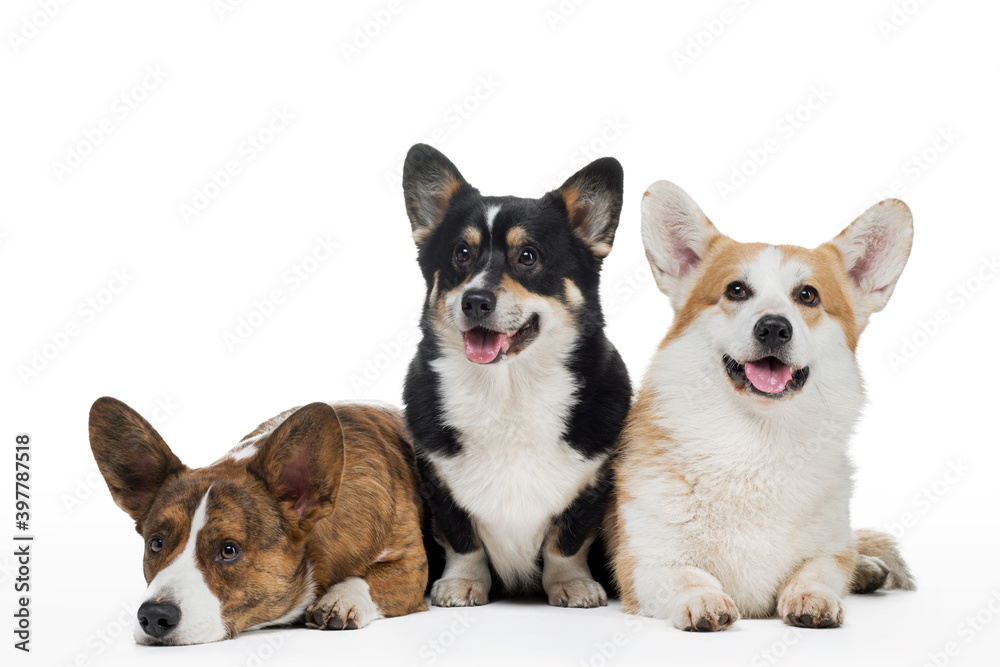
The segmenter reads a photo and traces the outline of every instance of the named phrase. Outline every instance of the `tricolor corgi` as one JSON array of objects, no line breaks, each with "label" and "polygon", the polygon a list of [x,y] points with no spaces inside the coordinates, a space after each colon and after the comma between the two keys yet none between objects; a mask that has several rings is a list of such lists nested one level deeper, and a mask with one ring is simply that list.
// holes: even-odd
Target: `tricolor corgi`
[{"label": "tricolor corgi", "polygon": [[406,378],[404,400],[437,541],[445,548],[444,575],[432,585],[431,602],[442,607],[486,604],[495,574],[509,594],[543,589],[551,605],[589,608],[606,604],[606,591],[592,576],[586,559],[607,505],[610,480],[609,460],[630,405],[630,383],[625,365],[605,334],[598,287],[602,262],[611,249],[621,210],[623,179],[621,165],[611,157],[596,160],[568,179],[561,187],[537,199],[482,196],[444,155],[427,145],[415,145],[407,154],[403,175],[405,202],[426,288],[421,324],[422,338]]},{"label": "tricolor corgi", "polygon": [[101,398],[90,412],[90,441],[96,461],[116,504],[131,516],[145,544],[143,568],[148,587],[137,613],[134,635],[137,643],[152,645],[198,644],[232,638],[244,630],[304,622],[313,629],[358,629],[377,619],[426,610],[427,561],[421,535],[421,506],[412,447],[399,413],[387,407],[316,403],[283,413],[260,425],[221,460],[205,468],[191,469],[182,464],[151,425],[136,412],[115,398]]},{"label": "tricolor corgi", "polygon": [[886,200],[870,208],[835,238],[815,249],[737,242],[719,233],[695,202],[677,186],[663,180],[652,185],[642,199],[642,233],[648,259],[659,288],[670,298],[676,318],[647,370],[624,432],[615,471],[615,495],[607,526],[616,578],[627,612],[666,619],[683,630],[712,631],[727,628],[739,618],[779,616],[792,626],[830,628],[843,623],[843,595],[883,588],[913,588],[912,580],[890,536],[868,531],[851,532],[849,510],[853,468],[846,449],[863,403],[863,387],[855,355],[858,338],[873,313],[884,308],[907,261],[913,235],[910,210],[899,200]]}]

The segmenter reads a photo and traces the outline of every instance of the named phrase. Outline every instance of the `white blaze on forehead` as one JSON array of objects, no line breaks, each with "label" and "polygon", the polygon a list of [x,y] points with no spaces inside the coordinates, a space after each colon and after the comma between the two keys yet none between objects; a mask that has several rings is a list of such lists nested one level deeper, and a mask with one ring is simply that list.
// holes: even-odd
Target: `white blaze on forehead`
[{"label": "white blaze on forehead", "polygon": [[486,212],[486,224],[489,230],[492,232],[494,221],[496,217],[500,210],[501,206],[499,205],[492,205],[487,207]]},{"label": "white blaze on forehead", "polygon": [[748,286],[753,292],[757,312],[775,312],[787,315],[793,306],[792,299],[793,290],[807,278],[807,268],[798,261],[785,258],[781,250],[773,245],[761,250],[745,267]]},{"label": "white blaze on forehead", "polygon": [[[196,554],[198,534],[207,522],[207,506],[209,490],[205,493],[193,515],[187,541],[180,555],[156,575],[148,587],[142,602],[171,602],[180,608],[180,620],[174,631],[162,638],[162,643],[177,644],[194,644],[218,641],[226,638],[228,633],[222,621],[221,604],[209,587],[198,564]],[[143,631],[137,620],[134,633],[137,643],[159,643]]]}]

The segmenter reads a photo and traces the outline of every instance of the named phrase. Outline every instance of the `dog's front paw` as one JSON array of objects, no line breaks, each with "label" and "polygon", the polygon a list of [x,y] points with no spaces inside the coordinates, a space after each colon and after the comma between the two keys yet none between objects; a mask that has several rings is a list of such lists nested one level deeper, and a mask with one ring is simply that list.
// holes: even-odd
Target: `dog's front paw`
[{"label": "dog's front paw", "polygon": [[371,598],[367,582],[357,577],[350,577],[329,588],[321,598],[306,609],[306,626],[315,629],[358,629],[364,627],[373,621],[383,617],[377,606]]},{"label": "dog's front paw", "polygon": [[778,604],[779,615],[790,625],[807,628],[828,628],[841,626],[843,619],[843,607],[840,597],[831,589],[823,587],[804,589],[797,587],[790,587],[794,590],[789,590],[782,594]]},{"label": "dog's front paw", "polygon": [[735,603],[728,595],[720,591],[713,591],[692,595],[680,604],[673,616],[673,623],[678,629],[697,632],[712,632],[726,629],[738,620],[739,613]]},{"label": "dog's front paw", "polygon": [[484,605],[488,602],[489,585],[477,580],[461,578],[441,578],[433,584],[431,592],[431,600],[433,605],[443,607],[458,607]]},{"label": "dog's front paw", "polygon": [[555,606],[581,608],[589,608],[607,605],[607,595],[603,587],[597,582],[590,578],[577,578],[551,584],[546,591],[550,605]]}]

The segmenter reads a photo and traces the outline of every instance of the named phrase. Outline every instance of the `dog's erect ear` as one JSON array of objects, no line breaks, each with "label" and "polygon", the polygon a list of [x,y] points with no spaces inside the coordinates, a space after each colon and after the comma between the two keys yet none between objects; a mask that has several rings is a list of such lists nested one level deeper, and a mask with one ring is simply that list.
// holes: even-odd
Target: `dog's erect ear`
[{"label": "dog's erect ear", "polygon": [[692,198],[681,188],[669,181],[659,181],[652,184],[644,195],[641,205],[642,236],[647,258],[659,289],[667,295],[676,311],[681,309],[691,287],[689,279],[704,256],[711,242],[719,233]]},{"label": "dog's erect ear", "polygon": [[247,461],[247,469],[263,481],[274,498],[294,511],[302,524],[313,521],[333,507],[344,465],[344,439],[339,419],[334,408],[324,403],[312,403],[296,411],[274,430]]},{"label": "dog's erect ear", "polygon": [[176,473],[185,470],[184,466],[149,422],[126,404],[113,398],[104,397],[97,400],[91,408],[89,422],[89,437],[95,459],[116,504],[127,513],[139,524],[165,480]]},{"label": "dog's erect ear", "polygon": [[603,259],[610,253],[619,221],[623,197],[623,168],[615,158],[606,157],[595,160],[572,176],[556,191],[561,197],[566,207],[571,227],[588,245],[595,256]]},{"label": "dog's erect ear", "polygon": [[441,222],[455,193],[463,186],[468,184],[453,163],[439,151],[427,144],[416,144],[410,148],[405,159],[402,178],[406,210],[410,220],[413,238],[416,244],[420,245]]},{"label": "dog's erect ear", "polygon": [[887,199],[869,208],[836,237],[830,243],[839,250],[855,294],[855,315],[859,331],[864,328],[871,314],[880,310],[886,305],[906,264],[912,244],[913,229],[911,212],[906,204],[897,199]]}]

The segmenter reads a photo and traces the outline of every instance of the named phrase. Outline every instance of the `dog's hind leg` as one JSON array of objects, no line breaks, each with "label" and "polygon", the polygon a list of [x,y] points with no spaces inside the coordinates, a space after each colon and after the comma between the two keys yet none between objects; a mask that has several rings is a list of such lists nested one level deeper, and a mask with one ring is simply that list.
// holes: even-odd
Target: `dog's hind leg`
[{"label": "dog's hind leg", "polygon": [[915,581],[899,551],[898,545],[892,536],[883,532],[867,529],[858,529],[854,531],[856,549],[859,554],[858,562],[851,590],[852,593],[869,593],[879,590],[899,589],[906,590],[916,590]]}]

